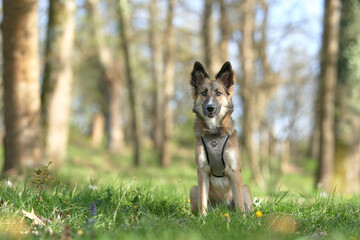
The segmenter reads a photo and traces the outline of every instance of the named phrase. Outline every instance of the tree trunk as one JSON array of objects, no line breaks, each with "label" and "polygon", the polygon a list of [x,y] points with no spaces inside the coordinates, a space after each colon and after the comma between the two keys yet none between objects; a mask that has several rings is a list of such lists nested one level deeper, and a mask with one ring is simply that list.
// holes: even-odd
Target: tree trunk
[{"label": "tree trunk", "polygon": [[261,144],[259,144],[259,149],[260,155],[263,161],[262,162],[261,167],[264,179],[270,179],[271,175],[270,160],[270,131],[268,126],[266,125],[268,124],[261,124],[259,131],[260,133],[261,139],[260,137]]},{"label": "tree trunk", "polygon": [[318,159],[319,163],[316,181],[318,186],[322,186],[325,191],[329,192],[333,191],[334,157],[335,146],[334,131],[334,111],[335,89],[337,77],[338,44],[338,40],[340,8],[340,0],[329,0],[325,2],[325,11],[323,25],[323,31],[321,57],[320,90],[320,151]]},{"label": "tree trunk", "polygon": [[138,105],[135,93],[135,80],[133,77],[132,64],[130,55],[129,24],[129,20],[127,14],[128,10],[127,1],[123,0],[119,0],[119,16],[120,32],[122,45],[122,49],[124,57],[125,63],[125,71],[127,80],[129,95],[129,99],[131,114],[131,126],[133,135],[134,149],[133,147],[134,153],[133,152],[134,161],[134,165],[138,167],[141,163],[141,141],[142,137],[141,128],[140,124],[141,124],[138,111]]},{"label": "tree trunk", "polygon": [[66,155],[71,108],[71,92],[73,79],[73,75],[71,62],[75,27],[75,13],[76,5],[73,0],[68,0],[64,1],[50,1],[49,12],[49,17],[45,55],[45,61],[44,78],[41,96],[42,104],[42,118],[46,153],[46,157],[49,161],[53,161],[57,165],[61,165]]},{"label": "tree trunk", "polygon": [[170,141],[172,126],[173,117],[172,116],[172,111],[170,107],[170,103],[172,99],[174,90],[175,65],[174,58],[174,28],[173,24],[174,10],[175,0],[168,0],[167,25],[164,37],[165,37],[165,66],[164,77],[166,80],[164,83],[164,98],[163,109],[164,113],[163,118],[163,141],[161,149],[161,166],[165,167],[169,166],[171,162]]},{"label": "tree trunk", "polygon": [[93,27],[93,31],[95,39],[98,56],[101,67],[104,73],[103,80],[105,81],[107,106],[103,110],[105,113],[107,120],[107,148],[111,153],[120,152],[124,147],[124,132],[121,123],[121,97],[120,95],[122,87],[122,83],[120,66],[118,66],[108,46],[107,46],[105,38],[101,30],[101,18],[97,10],[98,0],[88,0],[87,3],[88,8]]},{"label": "tree trunk", "polygon": [[94,147],[98,147],[100,146],[103,139],[105,126],[105,119],[103,115],[104,114],[98,113],[94,115],[92,124],[91,137],[91,145]]},{"label": "tree trunk", "polygon": [[150,45],[152,52],[152,63],[151,61],[152,69],[152,78],[155,85],[155,108],[154,131],[155,145],[158,152],[160,152],[163,144],[164,127],[163,123],[164,109],[164,82],[162,48],[163,45],[161,39],[162,34],[159,28],[157,5],[157,0],[152,0],[150,8]]},{"label": "tree trunk", "polygon": [[107,128],[107,148],[110,153],[116,153],[120,152],[124,147],[124,135],[121,123],[121,98],[120,94],[122,89],[121,84],[118,78],[108,78],[106,74],[104,77],[106,82],[107,92],[107,101],[108,105],[106,109],[107,125],[106,130]]},{"label": "tree trunk", "polygon": [[5,126],[4,149],[5,160],[4,165],[4,176],[20,173],[40,165],[42,160],[41,135],[40,102],[39,65],[37,17],[37,1],[33,0],[3,0],[3,13],[4,17],[2,22],[3,42],[4,70],[3,74],[4,88],[4,118]]},{"label": "tree trunk", "polygon": [[212,12],[213,0],[204,0],[204,7],[203,14],[204,12],[203,21],[203,29],[202,36],[203,34],[204,54],[205,63],[206,65],[208,70],[211,77],[214,77],[217,69],[214,60],[215,52],[215,48],[213,42],[213,31],[212,33],[213,26],[211,19],[212,21],[211,15],[212,17]]},{"label": "tree trunk", "polygon": [[219,0],[220,6],[220,27],[221,37],[219,45],[219,58],[221,63],[225,63],[228,59],[228,50],[229,42],[232,30],[231,27],[226,9],[228,9],[226,5],[225,0]]},{"label": "tree trunk", "polygon": [[[241,29],[242,33],[242,40],[239,47],[241,50],[240,59],[243,69],[243,76],[240,80],[240,85],[241,89],[240,93],[243,101],[243,138],[244,144],[250,158],[253,172],[253,176],[258,185],[263,188],[265,187],[265,181],[260,168],[260,147],[258,142],[254,140],[254,135],[261,132],[261,125],[267,126],[267,122],[264,118],[268,103],[278,87],[281,83],[280,77],[272,71],[268,60],[266,48],[267,48],[267,36],[266,31],[267,27],[268,5],[266,1],[260,1],[260,6],[264,16],[260,26],[261,40],[256,43],[259,48],[257,52],[254,50],[255,42],[253,37],[255,21],[254,16],[256,0],[247,0],[243,2],[242,12],[243,16]],[[255,77],[254,65],[256,60],[261,60],[262,75],[257,77],[262,79],[255,82]]]},{"label": "tree trunk", "polygon": [[255,112],[255,98],[253,94],[255,90],[254,81],[254,64],[255,56],[253,43],[254,21],[254,10],[255,0],[245,0],[243,3],[243,21],[242,30],[243,38],[240,46],[241,52],[241,57],[243,69],[243,77],[241,80],[241,95],[243,102],[243,136],[244,144],[251,162],[253,177],[257,184],[263,188],[265,187],[265,182],[262,176],[260,167],[258,150],[255,145],[253,138],[255,132],[258,124],[254,121],[258,121]]},{"label": "tree trunk", "polygon": [[360,57],[360,28],[359,24],[360,18],[360,0],[342,0],[340,27],[338,72],[338,81],[336,89],[336,108],[335,121],[336,147],[335,151],[336,179],[340,179],[340,183],[343,191],[350,193],[357,193],[360,189],[360,98],[360,73],[359,69]]},{"label": "tree trunk", "polygon": [[290,166],[289,162],[290,156],[290,144],[289,140],[286,140],[282,142],[281,157],[281,172],[284,173],[289,173],[290,171]]},{"label": "tree trunk", "polygon": [[315,116],[314,114],[315,121],[313,129],[311,138],[310,139],[309,153],[308,155],[312,158],[317,159],[319,155],[320,149],[320,120],[319,101],[319,96],[317,96],[315,103]]}]

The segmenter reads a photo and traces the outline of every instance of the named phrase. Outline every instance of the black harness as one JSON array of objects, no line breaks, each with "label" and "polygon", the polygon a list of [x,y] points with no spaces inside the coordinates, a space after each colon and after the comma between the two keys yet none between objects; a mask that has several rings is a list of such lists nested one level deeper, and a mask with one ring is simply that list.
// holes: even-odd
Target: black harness
[{"label": "black harness", "polygon": [[225,175],[225,163],[224,158],[223,156],[226,144],[229,138],[229,135],[222,136],[216,135],[214,135],[210,134],[212,135],[206,135],[201,137],[202,143],[204,147],[208,164],[210,165],[211,170],[211,174],[216,177],[224,177]]}]

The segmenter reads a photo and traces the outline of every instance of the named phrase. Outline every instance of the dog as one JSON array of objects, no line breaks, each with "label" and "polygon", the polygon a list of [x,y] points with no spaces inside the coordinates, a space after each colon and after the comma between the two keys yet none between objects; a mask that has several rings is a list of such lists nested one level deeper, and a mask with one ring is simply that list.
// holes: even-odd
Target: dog
[{"label": "dog", "polygon": [[194,127],[196,142],[195,159],[197,167],[197,172],[198,186],[193,186],[190,192],[190,201],[192,210],[206,216],[209,202],[213,206],[224,203],[230,207],[234,207],[243,213],[247,210],[251,212],[253,211],[252,199],[250,190],[248,186],[243,184],[241,172],[241,167],[242,163],[240,150],[237,138],[237,133],[234,127],[234,122],[231,116],[233,109],[232,97],[233,93],[233,86],[235,82],[235,76],[230,62],[228,61],[222,67],[215,77],[215,80],[210,80],[208,74],[200,62],[195,62],[191,75],[190,83],[192,88],[192,93],[194,101],[193,111],[196,116]]}]

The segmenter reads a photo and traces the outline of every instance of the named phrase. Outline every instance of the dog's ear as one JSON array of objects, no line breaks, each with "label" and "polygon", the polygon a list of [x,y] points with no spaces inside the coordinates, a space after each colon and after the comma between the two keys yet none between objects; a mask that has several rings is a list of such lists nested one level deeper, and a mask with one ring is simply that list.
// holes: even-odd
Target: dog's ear
[{"label": "dog's ear", "polygon": [[190,82],[191,86],[192,86],[196,89],[201,85],[205,78],[209,78],[209,77],[206,71],[200,62],[196,61],[194,64],[193,70],[191,74],[191,78]]},{"label": "dog's ear", "polygon": [[222,81],[226,88],[227,88],[231,87],[234,83],[235,82],[234,73],[232,69],[231,63],[228,60],[227,63],[226,61],[217,75],[216,74],[216,79],[218,79],[218,78]]}]

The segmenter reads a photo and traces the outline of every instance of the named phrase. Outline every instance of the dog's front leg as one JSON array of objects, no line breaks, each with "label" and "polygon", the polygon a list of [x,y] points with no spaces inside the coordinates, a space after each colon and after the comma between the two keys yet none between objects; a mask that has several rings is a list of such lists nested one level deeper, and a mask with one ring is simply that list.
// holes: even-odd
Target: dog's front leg
[{"label": "dog's front leg", "polygon": [[198,208],[201,214],[206,215],[208,201],[209,191],[209,176],[207,172],[206,172],[204,168],[197,168],[198,184],[199,188],[198,197]]},{"label": "dog's front leg", "polygon": [[232,190],[234,199],[235,207],[242,212],[245,212],[245,209],[243,195],[243,186],[242,177],[240,171],[237,171],[231,170],[231,172],[229,175],[231,183]]}]

